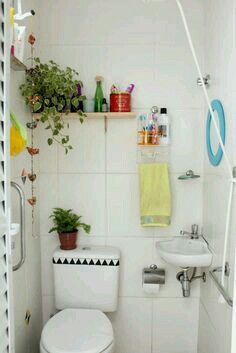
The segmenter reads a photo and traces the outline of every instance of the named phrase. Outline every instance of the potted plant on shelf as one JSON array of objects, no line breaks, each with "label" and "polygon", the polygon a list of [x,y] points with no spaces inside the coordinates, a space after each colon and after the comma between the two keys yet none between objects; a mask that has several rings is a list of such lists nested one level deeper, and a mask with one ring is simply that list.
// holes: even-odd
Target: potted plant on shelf
[{"label": "potted plant on shelf", "polygon": [[76,243],[77,239],[78,231],[81,227],[88,235],[90,232],[91,226],[86,224],[81,221],[82,216],[80,216],[75,213],[73,213],[72,209],[68,209],[68,210],[60,208],[54,208],[52,213],[49,218],[52,218],[54,226],[49,230],[49,234],[55,231],[58,233],[61,245],[61,249],[66,250],[71,250],[76,248]]},{"label": "potted plant on shelf", "polygon": [[86,115],[79,109],[80,101],[86,100],[86,96],[78,95],[78,86],[82,87],[83,85],[82,81],[78,80],[78,72],[72,68],[68,67],[64,70],[52,60],[45,64],[42,63],[38,57],[33,59],[34,66],[26,71],[26,75],[25,82],[20,87],[21,94],[25,99],[26,104],[29,105],[33,113],[40,113],[38,120],[46,124],[46,129],[51,131],[51,137],[48,138],[48,145],[52,145],[54,141],[58,143],[64,147],[67,154],[72,147],[69,142],[69,135],[64,132],[64,129],[69,126],[64,120],[64,115],[68,115],[73,107],[73,111],[77,111],[81,124]]}]

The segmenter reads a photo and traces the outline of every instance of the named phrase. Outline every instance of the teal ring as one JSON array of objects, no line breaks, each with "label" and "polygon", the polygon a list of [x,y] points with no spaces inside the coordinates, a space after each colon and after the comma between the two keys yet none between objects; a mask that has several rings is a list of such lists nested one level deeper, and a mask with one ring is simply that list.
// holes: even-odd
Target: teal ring
[{"label": "teal ring", "polygon": [[[206,139],[208,156],[209,160],[213,166],[218,166],[220,163],[222,159],[223,155],[223,151],[220,144],[216,153],[215,155],[212,150],[210,134],[211,130],[212,118],[210,111],[208,113],[206,131]],[[226,131],[225,122],[225,118],[224,109],[222,103],[218,100],[213,100],[211,104],[213,111],[216,111],[218,116],[219,122],[219,128],[222,141],[225,146]]]}]

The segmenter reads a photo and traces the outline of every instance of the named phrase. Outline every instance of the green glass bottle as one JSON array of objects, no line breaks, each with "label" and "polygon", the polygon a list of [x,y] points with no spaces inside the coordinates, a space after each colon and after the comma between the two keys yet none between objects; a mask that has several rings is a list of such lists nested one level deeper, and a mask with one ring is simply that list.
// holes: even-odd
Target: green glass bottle
[{"label": "green glass bottle", "polygon": [[95,106],[94,111],[97,112],[102,112],[102,104],[104,96],[103,94],[102,85],[102,81],[97,81],[97,85],[95,95]]}]

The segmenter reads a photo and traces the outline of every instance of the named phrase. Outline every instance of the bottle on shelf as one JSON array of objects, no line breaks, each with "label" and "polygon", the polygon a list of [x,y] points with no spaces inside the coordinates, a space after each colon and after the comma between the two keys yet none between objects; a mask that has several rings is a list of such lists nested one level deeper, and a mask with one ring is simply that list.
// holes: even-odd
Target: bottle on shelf
[{"label": "bottle on shelf", "polygon": [[[77,107],[75,107],[72,103],[71,106],[71,112],[75,112],[79,111],[79,110],[83,112],[84,111],[84,107],[83,102],[84,101],[80,100]],[[82,88],[80,84],[78,84],[77,87],[77,94],[75,94],[72,98],[73,101],[73,98],[80,98],[82,95]]]},{"label": "bottle on shelf", "polygon": [[103,93],[102,84],[103,78],[100,76],[96,76],[96,78],[95,78],[97,86],[96,87],[95,98],[94,111],[97,112],[102,112],[102,106],[104,97]]},{"label": "bottle on shelf", "polygon": [[138,145],[144,145],[145,141],[145,131],[144,120],[144,116],[142,115],[140,115],[138,121]]},{"label": "bottle on shelf", "polygon": [[102,112],[108,112],[108,106],[106,98],[103,98],[102,103]]},{"label": "bottle on shelf", "polygon": [[152,123],[152,142],[151,140],[152,145],[158,145],[158,123],[157,125],[158,117],[158,112],[159,110],[157,106],[153,106],[151,109]]},{"label": "bottle on shelf", "polygon": [[160,115],[158,119],[158,140],[160,145],[168,145],[170,140],[170,127],[169,118],[167,114],[167,108],[161,108],[160,113]]}]

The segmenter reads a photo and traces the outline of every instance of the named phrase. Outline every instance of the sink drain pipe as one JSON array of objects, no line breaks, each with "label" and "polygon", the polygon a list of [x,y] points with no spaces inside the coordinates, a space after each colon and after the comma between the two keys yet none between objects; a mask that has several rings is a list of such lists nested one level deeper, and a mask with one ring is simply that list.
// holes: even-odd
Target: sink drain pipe
[{"label": "sink drain pipe", "polygon": [[192,275],[190,277],[189,274],[189,270],[190,272],[191,268],[185,268],[176,275],[177,280],[181,283],[182,287],[182,291],[183,297],[190,297],[191,286],[191,282],[195,281],[193,280],[202,279],[204,283],[205,281],[206,283],[206,275],[204,271],[202,275],[196,276],[197,267],[196,269],[196,267],[192,269],[193,271]]}]

